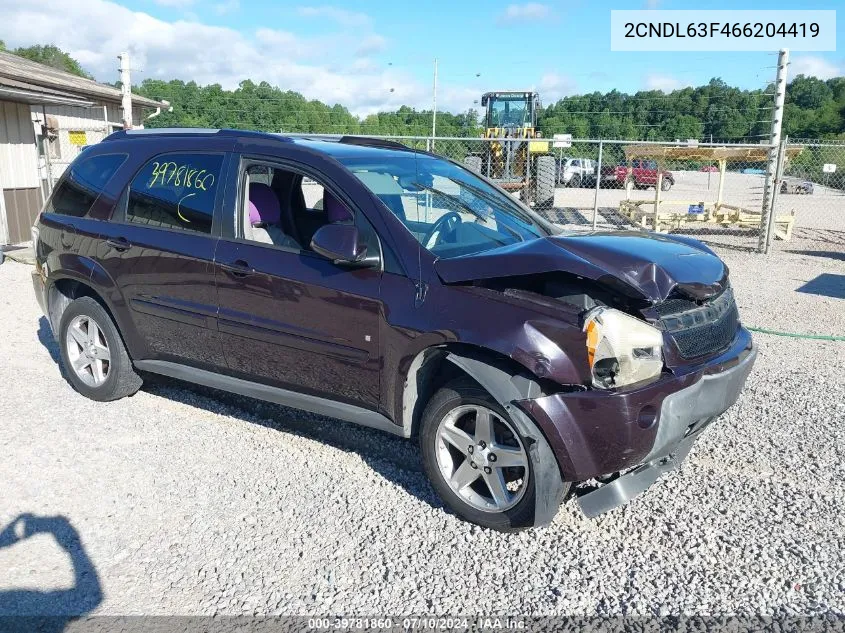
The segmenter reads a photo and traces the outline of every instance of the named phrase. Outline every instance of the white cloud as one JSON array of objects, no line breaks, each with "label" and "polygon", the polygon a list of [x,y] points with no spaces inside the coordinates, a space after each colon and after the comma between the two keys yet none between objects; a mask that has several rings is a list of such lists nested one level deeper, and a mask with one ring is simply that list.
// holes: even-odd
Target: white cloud
[{"label": "white cloud", "polygon": [[[145,78],[194,80],[199,84],[219,83],[226,89],[233,89],[243,80],[263,81],[331,104],[340,103],[359,115],[385,109],[396,109],[399,105],[426,106],[431,88],[399,69],[379,67],[353,68],[355,57],[344,53],[360,47],[372,51],[385,47],[385,39],[372,32],[364,39],[356,32],[330,32],[307,38],[267,27],[246,34],[225,26],[214,26],[184,19],[169,22],[106,0],[89,0],[84,3],[67,3],[63,0],[43,0],[37,3],[21,3],[16,0],[0,0],[6,44],[11,47],[43,42],[44,33],[51,33],[51,42],[68,52],[101,81],[112,82],[117,79],[117,54],[123,50],[130,50],[134,82],[139,83]],[[56,14],[75,25],[74,29],[55,30]],[[445,96],[442,101],[444,107],[455,107]]]},{"label": "white cloud", "polygon": [[224,2],[220,2],[213,5],[213,9],[216,14],[221,16],[235,12],[240,9],[240,0],[225,0]]},{"label": "white cloud", "polygon": [[[44,33],[51,33],[50,41],[73,56],[100,81],[113,82],[118,79],[116,55],[124,50],[130,51],[135,84],[149,78],[165,80],[180,79],[204,85],[215,83],[232,90],[244,79],[267,83],[330,104],[340,103],[359,115],[395,110],[401,105],[429,110],[432,98],[431,75],[379,63],[373,55],[388,46],[388,41],[369,26],[353,30],[340,26],[337,19],[362,20],[342,13],[314,35],[307,36],[275,28],[264,27],[242,32],[229,27],[202,23],[185,15],[168,21],[125,7],[111,0],[88,0],[84,3],[68,3],[64,0],[43,0],[27,4],[16,0],[0,0],[0,13],[3,17],[3,37],[10,48],[44,42]],[[481,89],[461,79],[450,79],[446,71],[440,75],[437,98],[439,111],[464,111],[480,98]],[[550,72],[539,82],[539,90],[547,102],[575,88],[569,79]],[[74,29],[55,29],[55,15],[61,15]],[[318,12],[328,18],[327,7],[317,7]]]},{"label": "white cloud", "polygon": [[790,63],[788,75],[790,79],[800,74],[816,77],[823,80],[841,76],[845,76],[845,64],[838,65],[824,58],[817,56],[807,55],[795,57]]},{"label": "white cloud", "polygon": [[503,13],[499,14],[498,21],[501,24],[508,24],[518,22],[537,22],[552,17],[552,12],[549,6],[540,3],[531,2],[522,4],[511,4],[507,6]]},{"label": "white cloud", "polygon": [[552,72],[542,75],[539,85],[538,90],[544,105],[551,104],[566,96],[573,94],[576,89],[576,83],[569,77]]},{"label": "white cloud", "polygon": [[359,27],[368,26],[372,23],[369,16],[363,13],[351,11],[342,8],[331,6],[302,6],[297,8],[297,12],[301,17],[318,18],[323,18],[334,21],[343,26],[352,27]]},{"label": "white cloud", "polygon": [[645,1],[644,5],[646,9],[653,10],[658,9],[661,3],[661,0],[645,0]]},{"label": "white cloud", "polygon": [[155,3],[161,6],[168,7],[179,7],[184,8],[194,4],[196,0],[154,0]]},{"label": "white cloud", "polygon": [[382,52],[387,46],[387,39],[380,35],[376,34],[372,34],[364,37],[359,41],[356,51],[357,56],[363,56],[370,55],[374,53]]},{"label": "white cloud", "polygon": [[668,75],[657,73],[651,73],[646,76],[644,84],[646,90],[659,90],[667,93],[687,86],[689,84],[674,77]]}]

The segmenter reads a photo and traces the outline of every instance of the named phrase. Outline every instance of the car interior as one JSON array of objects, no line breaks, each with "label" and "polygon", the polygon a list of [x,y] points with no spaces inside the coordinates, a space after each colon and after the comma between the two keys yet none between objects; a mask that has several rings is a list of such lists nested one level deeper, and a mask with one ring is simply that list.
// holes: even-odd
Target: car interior
[{"label": "car interior", "polygon": [[314,181],[294,172],[283,170],[261,165],[252,165],[245,172],[245,184],[244,207],[242,211],[242,232],[245,239],[267,244],[299,250],[309,250],[314,233],[325,224],[353,222],[353,213],[327,190]]}]

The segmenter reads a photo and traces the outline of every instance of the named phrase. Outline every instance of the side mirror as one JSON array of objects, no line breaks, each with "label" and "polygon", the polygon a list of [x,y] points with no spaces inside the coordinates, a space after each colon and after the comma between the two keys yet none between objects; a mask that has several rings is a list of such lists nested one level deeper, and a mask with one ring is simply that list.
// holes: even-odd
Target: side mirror
[{"label": "side mirror", "polygon": [[326,224],[315,232],[311,241],[312,250],[338,264],[358,264],[367,256],[367,246],[359,241],[359,233],[357,227],[351,224]]}]

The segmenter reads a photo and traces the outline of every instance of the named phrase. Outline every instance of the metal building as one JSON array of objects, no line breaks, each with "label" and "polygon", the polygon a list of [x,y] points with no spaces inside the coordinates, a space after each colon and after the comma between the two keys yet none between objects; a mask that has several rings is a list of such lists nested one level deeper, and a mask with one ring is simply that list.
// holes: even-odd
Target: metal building
[{"label": "metal building", "polygon": [[[84,146],[98,142],[114,130],[122,128],[121,104],[122,94],[120,89],[76,76],[5,52],[0,52],[0,246],[28,241],[30,237],[30,228],[53,184]],[[132,99],[132,126],[142,126],[145,119],[158,113],[165,104],[133,94]]]}]

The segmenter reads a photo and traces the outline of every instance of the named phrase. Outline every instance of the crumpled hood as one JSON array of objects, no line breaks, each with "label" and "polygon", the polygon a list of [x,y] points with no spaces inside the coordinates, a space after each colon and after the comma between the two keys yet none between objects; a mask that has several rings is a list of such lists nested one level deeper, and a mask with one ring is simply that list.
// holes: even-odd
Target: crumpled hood
[{"label": "crumpled hood", "polygon": [[675,290],[695,299],[704,299],[721,292],[727,281],[727,266],[708,248],[693,238],[632,231],[617,231],[552,236],[519,243],[475,254],[435,261],[435,270],[445,284],[557,271],[567,272],[630,291],[631,296],[639,296],[653,302],[663,301]]}]

